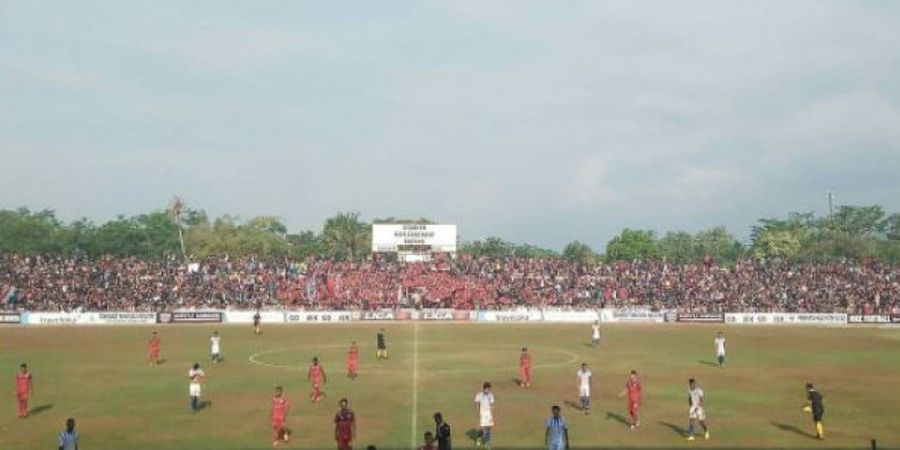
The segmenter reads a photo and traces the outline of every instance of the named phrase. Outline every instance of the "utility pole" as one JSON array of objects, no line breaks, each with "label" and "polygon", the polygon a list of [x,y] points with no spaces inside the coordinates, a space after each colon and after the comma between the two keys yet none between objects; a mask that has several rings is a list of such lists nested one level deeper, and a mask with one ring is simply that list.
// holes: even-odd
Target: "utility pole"
[{"label": "utility pole", "polygon": [[834,193],[831,189],[827,190],[828,201],[829,213],[828,217],[829,219],[829,223],[832,219],[833,215],[833,203]]}]

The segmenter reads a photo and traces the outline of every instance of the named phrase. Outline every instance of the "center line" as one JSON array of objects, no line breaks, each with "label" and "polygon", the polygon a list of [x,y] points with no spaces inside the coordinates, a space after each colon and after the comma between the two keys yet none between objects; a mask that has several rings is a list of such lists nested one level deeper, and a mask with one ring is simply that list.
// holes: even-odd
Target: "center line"
[{"label": "center line", "polygon": [[412,426],[411,433],[411,443],[410,448],[417,448],[417,392],[418,370],[418,324],[414,321],[413,364],[413,377],[412,406],[411,410],[412,414],[411,422]]}]

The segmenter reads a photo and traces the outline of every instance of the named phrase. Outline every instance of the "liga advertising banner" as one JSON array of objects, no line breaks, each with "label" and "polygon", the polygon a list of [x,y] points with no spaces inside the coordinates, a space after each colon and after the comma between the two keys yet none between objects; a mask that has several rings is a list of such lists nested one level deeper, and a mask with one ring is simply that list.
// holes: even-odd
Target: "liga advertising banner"
[{"label": "liga advertising banner", "polygon": [[[366,321],[389,321],[398,320],[397,315],[394,310],[385,309],[387,310],[365,311],[359,312],[359,319]],[[408,313],[405,320],[409,320],[409,315]]]},{"label": "liga advertising banner", "polygon": [[21,324],[22,322],[20,313],[16,312],[0,311],[0,325],[4,325]]},{"label": "liga advertising banner", "polygon": [[214,323],[223,322],[224,314],[222,311],[176,311],[174,312],[164,312],[158,314],[158,323]]},{"label": "liga advertising banner", "polygon": [[351,322],[353,319],[353,313],[348,311],[287,311],[283,313],[283,321],[289,323],[330,323]]},{"label": "liga advertising banner", "polygon": [[425,309],[418,312],[417,316],[417,320],[428,321],[465,321],[470,320],[471,315],[470,311],[459,311],[451,309]]}]

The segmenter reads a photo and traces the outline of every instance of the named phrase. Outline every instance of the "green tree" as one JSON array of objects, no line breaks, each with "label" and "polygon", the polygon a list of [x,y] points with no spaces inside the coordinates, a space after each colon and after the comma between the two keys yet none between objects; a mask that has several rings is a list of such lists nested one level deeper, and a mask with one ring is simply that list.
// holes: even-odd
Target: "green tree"
[{"label": "green tree", "polygon": [[558,258],[560,254],[551,249],[543,248],[529,244],[519,244],[514,246],[512,254],[518,258],[550,259]]},{"label": "green tree", "polygon": [[670,232],[665,234],[659,241],[660,255],[670,261],[680,263],[686,263],[699,260],[703,256],[699,254],[694,238],[690,233],[683,231]]},{"label": "green tree", "polygon": [[327,219],[323,227],[322,240],[327,254],[338,259],[348,258],[352,260],[358,259],[369,253],[371,248],[371,230],[368,224],[360,220],[358,212],[343,212]]},{"label": "green tree", "polygon": [[651,260],[660,258],[661,254],[659,245],[655,238],[655,233],[651,230],[637,230],[626,228],[620,234],[609,241],[606,248],[606,255],[607,259],[614,261],[642,259],[647,259]]},{"label": "green tree", "polygon": [[500,259],[510,258],[514,255],[515,246],[511,243],[504,240],[498,237],[492,236],[482,241],[477,240],[463,243],[459,250],[459,253],[476,257],[486,257]]},{"label": "green tree", "polygon": [[900,241],[900,213],[895,213],[890,216],[885,220],[886,224],[886,236],[888,240],[896,241]]},{"label": "green tree", "polygon": [[754,243],[753,252],[756,257],[775,258],[789,259],[794,257],[799,253],[801,246],[801,241],[796,230],[766,230],[759,233]]},{"label": "green tree", "polygon": [[57,253],[67,251],[60,244],[60,240],[63,236],[64,228],[53,211],[49,210],[38,211],[33,213],[26,208],[21,208],[17,210],[6,210],[0,211],[0,252],[9,253],[31,254],[44,253]]},{"label": "green tree", "polygon": [[718,262],[735,262],[744,254],[743,245],[736,238],[723,227],[719,226],[708,230],[703,230],[696,233],[694,237],[697,247],[696,253],[701,258],[708,255],[714,258]]},{"label": "green tree", "polygon": [[317,257],[325,253],[325,248],[320,237],[312,231],[304,231],[297,234],[289,234],[285,237],[290,249],[289,254],[295,258],[305,258],[311,256]]},{"label": "green tree", "polygon": [[885,218],[886,214],[880,205],[864,206],[855,206],[843,205],[838,208],[838,211],[826,220],[826,228],[843,233],[849,236],[856,237],[874,237],[882,235],[887,229],[889,224]]},{"label": "green tree", "polygon": [[572,261],[587,264],[595,262],[597,257],[593,250],[588,245],[576,240],[567,244],[564,248],[562,254],[562,258]]}]

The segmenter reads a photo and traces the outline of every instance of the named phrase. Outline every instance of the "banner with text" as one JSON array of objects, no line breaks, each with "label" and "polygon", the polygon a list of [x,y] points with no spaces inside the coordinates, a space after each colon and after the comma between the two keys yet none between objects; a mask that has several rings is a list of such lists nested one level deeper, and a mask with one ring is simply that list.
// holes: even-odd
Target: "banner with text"
[{"label": "banner with text", "polygon": [[91,323],[106,324],[149,324],[157,322],[157,313],[151,312],[98,312],[91,318],[94,322]]},{"label": "banner with text", "polygon": [[387,310],[363,311],[359,312],[359,319],[366,321],[381,321],[404,320],[409,320],[411,314],[407,313],[406,315],[406,319],[402,319],[398,317],[398,313],[393,310],[385,309]]},{"label": "banner with text", "polygon": [[891,315],[848,315],[847,322],[851,324],[889,324],[893,323]]},{"label": "banner with text", "polygon": [[283,321],[289,323],[332,323],[351,322],[353,319],[353,313],[348,311],[287,311],[283,313]]},{"label": "banner with text", "polygon": [[0,314],[0,325],[5,325],[18,324],[22,323],[20,313],[16,312],[2,311]]},{"label": "banner with text", "polygon": [[470,320],[471,315],[470,311],[459,311],[451,309],[424,309],[417,312],[416,319],[424,321],[465,321]]},{"label": "banner with text", "polygon": [[544,320],[540,310],[519,310],[517,311],[478,311],[477,316],[477,321],[492,322],[538,322]]},{"label": "banner with text", "polygon": [[166,312],[158,314],[158,323],[214,323],[223,322],[224,314],[222,311],[176,311],[174,312]]},{"label": "banner with text", "polygon": [[676,316],[676,322],[689,322],[712,323],[720,323],[725,321],[725,316],[721,314],[696,313],[684,314],[678,313]]},{"label": "banner with text", "polygon": [[665,312],[659,311],[653,311],[645,309],[618,309],[616,310],[604,310],[601,314],[601,320],[612,322],[635,322],[658,323],[664,322],[665,316]]},{"label": "banner with text", "polygon": [[816,325],[839,324],[845,324],[849,321],[847,314],[839,313],[729,313],[725,314],[725,323],[738,324],[799,324]]}]

